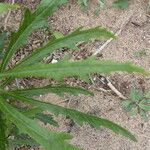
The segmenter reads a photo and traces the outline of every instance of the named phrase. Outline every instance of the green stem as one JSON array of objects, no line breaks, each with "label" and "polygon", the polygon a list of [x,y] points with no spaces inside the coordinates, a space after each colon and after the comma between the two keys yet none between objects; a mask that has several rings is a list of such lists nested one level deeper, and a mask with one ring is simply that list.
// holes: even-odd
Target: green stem
[{"label": "green stem", "polygon": [[6,142],[5,129],[5,125],[4,120],[2,115],[3,115],[1,111],[0,112],[0,150],[6,150]]}]

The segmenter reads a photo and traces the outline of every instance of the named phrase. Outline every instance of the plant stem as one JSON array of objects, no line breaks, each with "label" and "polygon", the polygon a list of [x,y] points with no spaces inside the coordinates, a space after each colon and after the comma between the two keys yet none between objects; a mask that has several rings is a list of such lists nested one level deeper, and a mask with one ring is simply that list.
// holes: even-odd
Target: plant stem
[{"label": "plant stem", "polygon": [[6,150],[6,143],[5,130],[5,125],[4,120],[2,115],[3,115],[1,111],[0,112],[0,150]]}]

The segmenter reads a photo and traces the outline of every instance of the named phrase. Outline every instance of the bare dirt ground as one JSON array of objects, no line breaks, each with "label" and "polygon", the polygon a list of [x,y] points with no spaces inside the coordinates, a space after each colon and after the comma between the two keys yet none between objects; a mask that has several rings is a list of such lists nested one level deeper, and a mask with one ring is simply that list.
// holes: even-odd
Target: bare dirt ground
[{"label": "bare dirt ground", "polygon": [[[107,7],[100,11],[99,15],[97,16],[94,15],[95,4],[95,0],[93,0],[90,5],[90,8],[84,13],[75,2],[76,1],[71,1],[70,3],[63,7],[54,14],[53,17],[49,18],[49,23],[53,30],[62,32],[65,34],[73,30],[78,27],[82,26],[87,27],[103,26],[115,32],[117,32],[121,27],[122,29],[122,31],[118,38],[110,43],[102,52],[102,59],[108,59],[120,61],[131,61],[138,65],[143,67],[149,70],[150,64],[150,18],[147,11],[148,0],[132,0],[128,9],[122,10],[111,7],[112,1],[106,0]],[[64,117],[60,116],[60,127],[54,130],[71,132],[74,136],[71,142],[72,143],[86,150],[150,150],[150,121],[145,122],[138,116],[134,118],[130,117],[121,107],[121,100],[112,92],[106,92],[106,93],[97,90],[93,90],[96,85],[91,84],[87,87],[95,92],[95,97],[89,97],[81,95],[79,96],[72,96],[66,95],[65,97],[61,98],[53,94],[48,94],[39,98],[51,102],[56,103],[60,102],[64,100],[70,100],[62,104],[62,105],[75,108],[84,112],[90,113],[100,117],[104,117],[118,123],[132,132],[137,136],[138,142],[136,143],[132,142],[125,138],[117,135],[106,129],[102,128],[98,130],[94,129],[87,125],[80,126],[71,122]],[[150,79],[139,75],[131,74],[120,73],[116,73],[108,77],[118,90],[126,96],[128,96],[129,92],[132,87],[135,87],[144,91],[150,89]],[[83,55],[88,55],[89,53],[93,53],[96,49],[100,48],[103,42],[96,41],[84,47],[82,51],[78,52],[79,57],[83,57]],[[137,52],[142,49],[146,49],[146,55],[139,57],[135,56],[135,52]],[[15,18],[17,21],[19,17],[14,17],[13,14],[10,18],[10,22],[9,28],[12,24],[16,24]],[[123,28],[122,26],[126,21],[127,23]],[[53,127],[46,126],[51,129]],[[29,0],[27,4],[30,4]],[[70,85],[72,83],[68,81]],[[45,84],[43,82],[39,84]]]}]

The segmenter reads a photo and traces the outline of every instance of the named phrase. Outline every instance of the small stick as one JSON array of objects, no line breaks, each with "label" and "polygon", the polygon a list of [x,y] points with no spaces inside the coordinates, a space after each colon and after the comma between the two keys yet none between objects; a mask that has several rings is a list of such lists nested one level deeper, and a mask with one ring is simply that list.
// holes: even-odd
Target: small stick
[{"label": "small stick", "polygon": [[[97,55],[98,53],[102,52],[102,50],[114,39],[112,38],[111,38],[105,42],[100,48],[95,51],[93,55]],[[121,29],[117,31],[115,35],[116,36],[118,36],[121,32],[122,30]]]},{"label": "small stick", "polygon": [[[105,88],[95,88],[96,90],[101,91],[107,93],[110,91],[103,89]],[[95,83],[93,79],[92,80],[92,76],[90,79],[93,85],[95,85]]]},{"label": "small stick", "polygon": [[[93,53],[93,55],[97,55],[98,53],[102,52],[103,49],[110,43],[112,43],[110,42],[114,39],[112,38],[108,39],[99,49],[95,49],[97,50]],[[128,23],[133,14],[131,15],[130,16],[124,23],[123,23],[121,27],[115,34],[115,36],[119,36],[123,30],[124,28]]]},{"label": "small stick", "polygon": [[127,99],[122,93],[118,91],[110,81],[108,81],[108,84],[107,84],[110,89],[120,98],[123,99]]},{"label": "small stick", "polygon": [[69,100],[64,100],[56,103],[57,105],[60,104],[67,102]]},{"label": "small stick", "polygon": [[102,76],[100,80],[102,83],[107,85],[116,95],[122,99],[128,99],[124,96],[123,95],[123,94],[117,90],[113,84],[111,83],[109,79],[103,76]]},{"label": "small stick", "polygon": [[20,86],[18,79],[15,79],[16,85],[19,90]]},{"label": "small stick", "polygon": [[[104,77],[107,81],[107,86],[115,93],[117,93],[115,94],[119,96],[117,97],[120,97],[122,99],[128,99],[120,92],[119,92],[109,80],[108,78]],[[110,42],[114,39],[112,38],[111,38],[105,42],[102,46],[93,53],[93,55],[97,55],[98,53],[102,52],[103,49],[110,43],[112,43]],[[116,36],[120,35],[124,28],[126,26],[133,14],[131,14],[129,18],[126,20],[125,21],[122,25],[120,29],[115,33],[115,37]]]}]

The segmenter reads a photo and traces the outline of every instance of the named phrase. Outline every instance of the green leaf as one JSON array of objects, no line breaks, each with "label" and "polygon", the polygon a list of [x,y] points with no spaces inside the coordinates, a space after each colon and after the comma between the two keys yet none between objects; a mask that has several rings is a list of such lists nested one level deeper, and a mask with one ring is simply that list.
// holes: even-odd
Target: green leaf
[{"label": "green leaf", "polygon": [[4,44],[7,37],[7,33],[6,32],[2,32],[1,34],[0,32],[0,52],[3,50]]},{"label": "green leaf", "polygon": [[139,111],[138,112],[138,107],[135,107],[131,110],[130,115],[133,116],[137,115]]},{"label": "green leaf", "polygon": [[13,4],[4,3],[0,3],[0,13],[2,13],[8,11],[12,9],[16,9],[19,8],[19,5],[15,4],[11,5]]},{"label": "green leaf", "polygon": [[143,96],[144,96],[142,91],[139,91],[135,89],[132,89],[130,94],[130,98],[133,102],[137,102],[141,100],[142,100]]},{"label": "green leaf", "polygon": [[36,142],[40,144],[46,150],[64,150],[62,149],[69,150],[80,150],[69,144],[65,143],[65,140],[70,139],[71,137],[69,134],[65,133],[58,133],[50,131],[42,127],[35,121],[28,118],[14,108],[10,105],[1,97],[0,100],[0,108],[14,124],[23,132],[28,134],[32,138],[36,140]]},{"label": "green leaf", "polygon": [[145,95],[146,98],[150,98],[150,91],[148,91]]},{"label": "green leaf", "polygon": [[72,87],[63,85],[57,86],[53,86],[49,85],[44,87],[38,88],[32,88],[28,89],[18,90],[10,91],[15,94],[15,93],[18,94],[25,96],[38,96],[44,94],[51,93],[49,92],[54,93],[60,95],[64,94],[65,93],[69,93],[74,95],[79,94],[92,95],[93,97],[93,93],[85,89],[77,87]]},{"label": "green leaf", "polygon": [[23,59],[21,63],[16,66],[22,65],[20,66],[32,64],[41,60],[48,54],[53,52],[54,50],[65,47],[78,50],[79,49],[75,46],[77,43],[82,41],[87,42],[93,39],[108,38],[115,38],[114,34],[111,32],[110,32],[104,28],[98,27],[95,28],[84,30],[81,28],[78,29],[72,33],[68,35],[58,39],[53,40],[49,42],[43,47],[36,50],[29,56],[28,56],[24,59]]},{"label": "green leaf", "polygon": [[21,111],[24,115],[30,118],[34,119],[34,118],[38,119],[44,123],[45,124],[49,123],[49,124],[54,126],[59,127],[58,123],[54,120],[52,115],[48,114],[44,114],[43,112],[44,111],[39,108],[31,108],[33,109],[21,110]]},{"label": "green leaf", "polygon": [[49,114],[39,113],[35,115],[35,118],[39,120],[45,124],[45,125],[48,124],[58,127],[59,127],[58,123],[54,120],[52,115]]},{"label": "green leaf", "polygon": [[2,73],[0,73],[0,78],[9,77],[28,77],[32,76],[37,77],[49,77],[59,80],[63,79],[65,77],[72,76],[76,76],[80,77],[85,80],[89,79],[88,78],[88,75],[94,73],[110,73],[116,71],[122,71],[131,73],[132,72],[136,72],[144,74],[148,74],[143,68],[136,66],[131,63],[127,62],[128,63],[122,63],[110,61],[103,61],[97,60],[94,58],[88,58],[88,59],[75,62],[70,62],[66,60],[60,61],[58,63],[52,64],[43,64],[41,63],[28,66],[26,66],[10,70],[10,71]]},{"label": "green leaf", "polygon": [[134,105],[131,100],[126,100],[122,102],[122,105],[125,110],[126,111],[130,111],[134,106]]},{"label": "green leaf", "polygon": [[5,115],[1,112],[1,108],[0,111],[0,150],[6,150],[6,142],[7,144],[5,132],[6,126],[4,119],[3,115],[4,116]]},{"label": "green leaf", "polygon": [[88,1],[90,0],[79,0],[77,1],[78,3],[81,7],[82,8],[84,9],[88,7]]},{"label": "green leaf", "polygon": [[24,14],[24,18],[19,28],[16,32],[12,33],[10,43],[4,57],[1,67],[1,71],[4,71],[10,59],[17,49],[18,49],[25,44],[26,44],[28,38],[31,34],[32,33],[37,29],[42,28],[47,26],[46,20],[48,16],[52,15],[52,14],[57,8],[59,6],[65,1],[66,3],[66,0],[42,0],[42,1],[38,8],[32,13],[30,10],[26,9],[25,13]]},{"label": "green leaf", "polygon": [[39,101],[29,98],[28,98],[21,96],[8,93],[4,93],[16,99],[18,99],[22,101],[23,102],[28,103],[36,107],[41,109],[50,111],[52,113],[57,114],[55,115],[62,114],[68,116],[72,119],[78,123],[82,125],[84,122],[89,124],[94,127],[97,128],[101,126],[105,127],[112,130],[113,131],[118,134],[124,135],[125,136],[134,141],[136,141],[136,139],[129,131],[114,123],[106,119],[96,117],[96,116],[91,115],[80,112],[76,110],[66,108],[56,105],[49,103],[47,103]]},{"label": "green leaf", "polygon": [[147,100],[143,100],[142,103],[145,104],[150,104],[150,99],[145,99]]},{"label": "green leaf", "polygon": [[56,39],[59,39],[64,37],[64,35],[60,32],[54,32],[53,34]]},{"label": "green leaf", "polygon": [[140,108],[146,111],[150,111],[150,105],[146,104],[148,105],[141,104],[140,102],[139,106]]},{"label": "green leaf", "polygon": [[146,121],[149,119],[148,115],[144,110],[140,109],[140,114],[142,118]]},{"label": "green leaf", "polygon": [[49,124],[54,126],[59,127],[58,123],[54,120],[53,116],[49,114],[45,114],[42,112],[44,111],[38,108],[31,108],[33,109],[21,110],[21,111],[24,115],[30,118],[34,119],[34,118],[39,120],[45,124],[48,124],[49,122]]},{"label": "green leaf", "polygon": [[40,145],[38,144],[33,140],[32,139],[26,140],[17,139],[13,140],[9,139],[8,142],[10,147],[22,146],[27,145],[31,146]]},{"label": "green leaf", "polygon": [[39,108],[32,108],[30,109],[19,109],[17,110],[22,112],[21,113],[30,118],[34,118],[36,115],[37,114],[42,112],[44,111]]},{"label": "green leaf", "polygon": [[2,32],[1,34],[0,32],[0,60],[3,56],[3,50],[6,38],[7,38],[7,36],[6,32]]},{"label": "green leaf", "polygon": [[95,7],[94,13],[97,17],[98,16],[100,12],[105,6],[105,0],[96,0],[98,1],[96,6]]},{"label": "green leaf", "polygon": [[124,9],[129,7],[129,0],[116,0],[113,4],[113,6],[117,8]]}]

